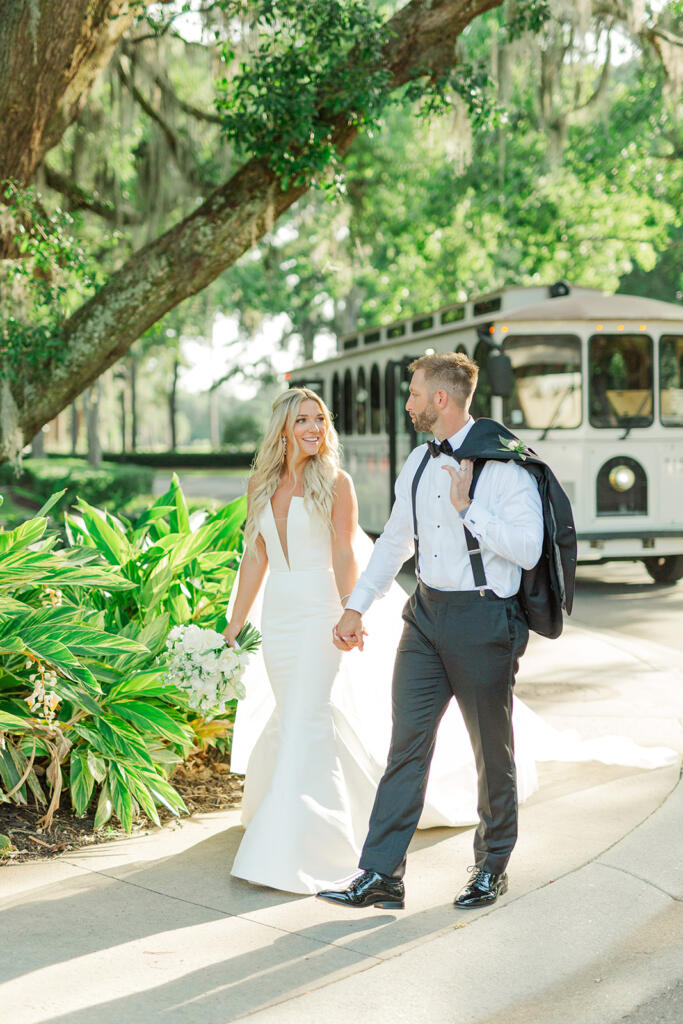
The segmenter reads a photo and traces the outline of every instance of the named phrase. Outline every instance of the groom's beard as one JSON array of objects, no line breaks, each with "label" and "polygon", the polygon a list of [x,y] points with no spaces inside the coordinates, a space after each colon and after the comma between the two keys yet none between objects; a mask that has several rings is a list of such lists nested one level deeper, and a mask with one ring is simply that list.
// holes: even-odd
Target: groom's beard
[{"label": "groom's beard", "polygon": [[414,427],[417,432],[429,432],[438,418],[438,412],[433,404],[431,404],[420,413],[415,413],[414,418]]}]

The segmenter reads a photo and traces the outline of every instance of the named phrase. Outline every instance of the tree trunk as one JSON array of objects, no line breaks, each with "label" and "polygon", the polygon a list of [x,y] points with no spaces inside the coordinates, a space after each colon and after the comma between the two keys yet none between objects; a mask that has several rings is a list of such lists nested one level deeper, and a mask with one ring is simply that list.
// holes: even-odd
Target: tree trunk
[{"label": "tree trunk", "polygon": [[[308,186],[285,187],[264,161],[251,160],[213,194],[190,216],[133,255],[108,283],[63,325],[59,358],[43,362],[0,391],[0,460],[13,456],[19,437],[31,437],[127,351],[132,343],[149,327],[188,296],[201,291],[272,228],[275,221],[306,191]],[[388,22],[388,39],[380,62],[387,73],[389,87],[395,89],[416,77],[438,73],[455,62],[454,43],[461,32],[476,16],[501,4],[502,0],[412,0]],[[358,132],[345,112],[330,121],[331,137],[340,155],[344,155]],[[96,6],[110,10],[119,5],[70,0],[68,9]],[[21,167],[24,177],[40,158],[36,156]],[[33,144],[32,152],[42,154],[48,146]],[[51,140],[56,136],[47,132],[47,118],[42,133]],[[6,106],[0,100],[0,124]],[[11,0],[10,9],[16,13],[17,0]],[[0,178],[8,171],[0,163]]]},{"label": "tree trunk", "polygon": [[171,451],[175,452],[177,449],[177,386],[180,363],[177,355],[173,362],[172,381],[169,396],[169,414],[170,436],[171,441],[170,445]]},{"label": "tree trunk", "polygon": [[71,455],[76,457],[77,453],[79,428],[79,417],[78,404],[76,400],[74,400],[71,405]]},{"label": "tree trunk", "polygon": [[137,383],[136,372],[137,360],[135,356],[131,355],[129,359],[130,402],[131,418],[131,451],[136,453],[137,449],[138,426],[137,411]]},{"label": "tree trunk", "polygon": [[215,387],[209,390],[209,429],[211,449],[216,452],[219,449],[221,441],[220,434],[219,411],[219,389]]},{"label": "tree trunk", "polygon": [[45,454],[45,436],[42,429],[33,437],[31,444],[31,455],[35,458],[42,458]]},{"label": "tree trunk", "polygon": [[88,464],[94,468],[101,466],[102,454],[99,436],[99,405],[101,394],[101,383],[98,379],[88,389],[85,396],[87,435],[88,450],[87,455]]},{"label": "tree trunk", "polygon": [[0,6],[0,171],[0,179],[13,178],[23,183],[31,182],[47,151],[55,145],[83,108],[96,78],[109,62],[116,45],[135,17],[136,6],[128,0],[62,0],[58,3],[41,0],[4,0]]}]

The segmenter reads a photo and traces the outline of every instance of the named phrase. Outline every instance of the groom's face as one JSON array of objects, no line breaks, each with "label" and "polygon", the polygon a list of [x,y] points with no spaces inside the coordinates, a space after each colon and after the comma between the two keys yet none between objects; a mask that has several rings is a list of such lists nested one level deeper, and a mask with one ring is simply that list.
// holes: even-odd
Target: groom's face
[{"label": "groom's face", "polygon": [[425,432],[431,430],[439,415],[431,389],[425,379],[423,371],[418,369],[414,373],[411,379],[409,397],[406,403],[406,410],[410,416],[416,431]]}]

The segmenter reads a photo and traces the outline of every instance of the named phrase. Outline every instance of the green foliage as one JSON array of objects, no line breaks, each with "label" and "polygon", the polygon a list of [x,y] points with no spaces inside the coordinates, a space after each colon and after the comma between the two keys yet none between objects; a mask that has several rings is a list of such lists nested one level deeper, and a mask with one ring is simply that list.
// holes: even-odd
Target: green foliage
[{"label": "green foliage", "polygon": [[[332,205],[311,194],[284,220],[282,232],[259,246],[260,259],[244,260],[226,276],[235,286],[245,329],[255,320],[254,309],[270,315],[285,309],[300,338],[325,330],[342,332],[406,317],[509,284],[549,283],[560,278],[610,291],[620,289],[677,301],[683,290],[680,201],[683,180],[665,74],[646,50],[609,69],[600,93],[601,71],[595,53],[571,37],[567,23],[547,23],[540,35],[510,42],[509,17],[520,5],[508,5],[477,20],[459,42],[460,60],[470,68],[490,67],[490,87],[481,79],[482,116],[474,131],[471,108],[446,87],[438,116],[418,120],[396,105],[384,110],[381,129],[361,136],[345,159],[345,199]],[[425,101],[416,97],[410,110],[419,110]]]},{"label": "green foliage", "polygon": [[[241,549],[241,529],[246,503],[243,497],[210,515],[190,516],[176,477],[169,490],[132,523],[78,500],[78,512],[67,517],[68,548],[46,532],[47,520],[41,515],[0,536],[0,799],[26,803],[30,794],[42,806],[47,806],[46,782],[52,793],[45,820],[49,826],[63,785],[68,785],[74,810],[81,816],[95,803],[95,827],[102,827],[114,812],[128,831],[135,815],[143,813],[156,823],[160,804],[176,815],[186,808],[167,777],[197,743],[206,741],[205,725],[188,706],[183,692],[164,683],[161,656],[170,627],[190,622],[213,627],[222,625]],[[229,734],[234,705],[222,721],[212,724],[214,737]]]},{"label": "green foliage", "polygon": [[236,412],[228,417],[222,427],[222,436],[221,440],[224,445],[248,445],[255,446],[261,438],[263,431],[263,425],[259,417],[254,413],[246,410]]},{"label": "green foliage", "polygon": [[23,461],[19,477],[15,473],[14,466],[0,465],[0,483],[12,486],[20,492],[29,492],[28,496],[42,502],[58,489],[65,493],[63,506],[71,506],[79,495],[92,503],[104,503],[111,509],[116,510],[138,494],[151,492],[154,474],[153,469],[131,464],[104,463],[98,468],[91,467],[81,459],[71,458],[50,459],[46,458],[28,458]]},{"label": "green foliage", "polygon": [[[256,39],[249,61],[243,61],[233,79],[226,76],[218,84],[217,107],[223,119],[223,133],[241,153],[263,159],[282,179],[283,187],[307,182],[324,171],[335,158],[333,135],[335,119],[342,115],[347,125],[363,126],[374,122],[386,101],[389,73],[381,65],[381,48],[386,39],[382,17],[364,0],[261,0],[256,5],[246,0],[234,0],[224,5],[227,13],[245,18]],[[227,66],[235,59],[235,48],[225,43],[222,56]]]},{"label": "green foliage", "polygon": [[76,238],[77,223],[69,213],[59,208],[49,212],[34,187],[25,188],[15,181],[6,181],[4,185],[3,197],[6,214],[15,225],[16,234],[14,238],[18,257],[9,267],[7,280],[16,297],[14,302],[6,304],[7,312],[0,311],[0,375],[14,382],[32,368],[59,357],[63,346],[59,330],[66,309],[85,298],[93,288],[92,265]]}]

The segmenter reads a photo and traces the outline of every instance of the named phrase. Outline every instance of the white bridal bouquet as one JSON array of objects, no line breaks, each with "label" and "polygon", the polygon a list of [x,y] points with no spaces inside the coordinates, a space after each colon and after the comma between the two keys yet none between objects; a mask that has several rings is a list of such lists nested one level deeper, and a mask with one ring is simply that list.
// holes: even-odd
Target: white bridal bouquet
[{"label": "white bridal bouquet", "polygon": [[187,693],[190,707],[200,712],[204,718],[212,718],[225,712],[227,701],[244,698],[245,690],[242,680],[248,655],[260,645],[261,637],[257,630],[247,622],[236,639],[236,646],[232,648],[227,645],[223,636],[214,630],[200,627],[195,624],[174,627],[170,632],[166,641],[167,657],[167,681]]}]

